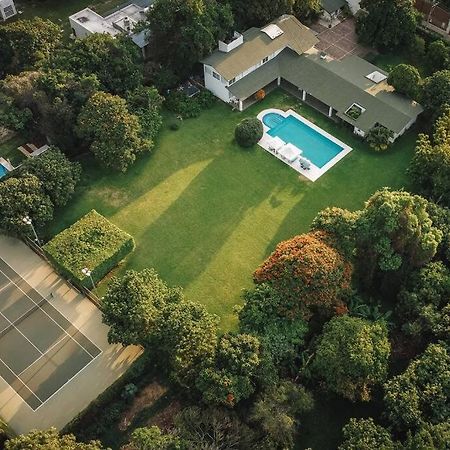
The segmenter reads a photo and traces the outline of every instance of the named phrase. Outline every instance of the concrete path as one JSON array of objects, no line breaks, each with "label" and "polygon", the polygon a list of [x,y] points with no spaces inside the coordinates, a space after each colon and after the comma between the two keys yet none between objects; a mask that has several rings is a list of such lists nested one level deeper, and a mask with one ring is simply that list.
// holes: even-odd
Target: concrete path
[{"label": "concrete path", "polygon": [[34,288],[45,297],[53,293],[52,304],[103,352],[40,407],[34,412],[4,380],[0,377],[0,415],[16,433],[25,433],[34,428],[47,428],[52,426],[60,429],[125,372],[130,365],[141,353],[140,348],[133,346],[125,347],[107,344],[108,327],[102,324],[100,311],[85,297],[72,288],[58,275],[54,271],[50,265],[19,240],[0,235],[0,256]]}]

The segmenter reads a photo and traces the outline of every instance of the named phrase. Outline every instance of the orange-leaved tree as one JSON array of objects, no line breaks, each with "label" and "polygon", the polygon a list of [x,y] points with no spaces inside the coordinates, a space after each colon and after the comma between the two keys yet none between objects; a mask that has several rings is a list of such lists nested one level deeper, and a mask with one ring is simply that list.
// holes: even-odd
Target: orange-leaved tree
[{"label": "orange-leaved tree", "polygon": [[255,283],[269,283],[286,298],[285,314],[292,317],[300,315],[307,319],[316,311],[327,314],[343,312],[342,294],[350,287],[352,271],[352,265],[335,248],[331,246],[329,236],[324,232],[313,232],[296,236],[291,239],[278,244],[275,250],[253,274]]}]

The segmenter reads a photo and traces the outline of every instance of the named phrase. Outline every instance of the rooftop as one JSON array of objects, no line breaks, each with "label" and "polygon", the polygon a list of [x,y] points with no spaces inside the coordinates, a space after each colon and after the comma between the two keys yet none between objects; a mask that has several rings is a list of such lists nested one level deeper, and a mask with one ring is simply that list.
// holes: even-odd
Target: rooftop
[{"label": "rooftop", "polygon": [[202,61],[203,63],[211,66],[227,80],[231,80],[251,67],[257,64],[265,58],[288,47],[299,55],[313,47],[318,41],[314,34],[309,28],[302,24],[293,15],[283,15],[275,21],[262,29],[256,28],[251,28],[243,33],[244,41],[241,45],[228,53],[217,50]]}]

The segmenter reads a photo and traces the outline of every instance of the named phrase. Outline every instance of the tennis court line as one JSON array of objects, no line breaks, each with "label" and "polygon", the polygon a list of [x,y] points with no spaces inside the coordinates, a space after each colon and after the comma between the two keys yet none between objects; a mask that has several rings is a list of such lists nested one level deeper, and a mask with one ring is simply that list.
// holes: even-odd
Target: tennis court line
[{"label": "tennis court line", "polygon": [[[0,272],[2,272],[15,286],[18,289],[27,297],[31,300],[31,302],[39,308],[46,315],[68,336],[76,342],[78,346],[88,353],[93,359],[95,357],[86,349],[75,339],[56,321],[37,303],[25,292],[0,268]],[[7,262],[0,258],[13,272],[21,278],[25,283],[45,300],[47,299],[38,291],[33,287],[12,268]],[[74,326],[72,322],[65,317],[59,310],[54,307],[74,328],[75,328],[82,334],[84,335],[78,328]],[[98,348],[89,338],[85,336],[96,348]],[[52,305],[48,302],[52,306]]]},{"label": "tennis court line", "polygon": [[[1,292],[12,284],[11,281],[9,282],[4,286],[0,288],[0,292]],[[3,271],[2,272],[3,274]]]}]

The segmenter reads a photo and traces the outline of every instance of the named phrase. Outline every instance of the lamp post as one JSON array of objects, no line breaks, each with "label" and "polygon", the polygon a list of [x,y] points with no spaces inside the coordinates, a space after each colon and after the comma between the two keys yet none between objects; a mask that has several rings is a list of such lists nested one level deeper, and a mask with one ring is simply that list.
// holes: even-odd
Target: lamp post
[{"label": "lamp post", "polygon": [[92,285],[94,293],[95,291],[95,285],[91,273],[92,275],[92,271],[88,268],[86,267],[82,269],[82,273],[90,278]]},{"label": "lamp post", "polygon": [[24,217],[23,216],[22,220],[24,224],[31,226],[33,232],[35,237],[35,241],[39,246],[41,245],[37,234],[31,218],[28,215]]}]

